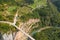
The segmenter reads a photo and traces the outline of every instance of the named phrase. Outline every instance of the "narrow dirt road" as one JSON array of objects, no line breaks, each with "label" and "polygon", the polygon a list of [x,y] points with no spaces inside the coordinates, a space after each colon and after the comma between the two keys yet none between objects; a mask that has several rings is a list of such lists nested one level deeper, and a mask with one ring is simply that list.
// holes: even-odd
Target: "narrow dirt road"
[{"label": "narrow dirt road", "polygon": [[[32,30],[32,25],[33,25],[38,22],[39,22],[39,19],[29,19],[27,22],[23,23],[20,25],[18,26],[27,33],[29,34],[29,30]],[[19,39],[23,40],[27,40],[28,37],[25,35],[20,31],[18,31],[14,40],[21,40]],[[31,25],[31,26],[30,27],[30,25]]]}]

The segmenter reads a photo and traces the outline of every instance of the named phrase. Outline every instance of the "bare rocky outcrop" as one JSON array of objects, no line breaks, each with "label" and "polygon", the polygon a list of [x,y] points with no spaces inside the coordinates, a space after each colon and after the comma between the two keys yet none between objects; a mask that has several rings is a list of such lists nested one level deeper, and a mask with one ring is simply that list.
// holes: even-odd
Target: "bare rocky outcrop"
[{"label": "bare rocky outcrop", "polygon": [[[32,25],[40,21],[38,20],[40,19],[29,19],[28,21],[24,23],[20,23],[19,27],[27,33],[29,34],[32,29]],[[28,37],[25,35],[20,31],[18,31],[14,40],[27,40]]]}]

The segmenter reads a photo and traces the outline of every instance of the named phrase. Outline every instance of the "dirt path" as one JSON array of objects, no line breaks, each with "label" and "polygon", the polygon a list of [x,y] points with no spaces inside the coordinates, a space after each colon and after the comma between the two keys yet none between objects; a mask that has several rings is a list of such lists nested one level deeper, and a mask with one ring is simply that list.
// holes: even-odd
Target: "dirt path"
[{"label": "dirt path", "polygon": [[44,30],[51,28],[60,28],[60,27],[54,27],[49,26],[45,27],[39,29],[41,30],[34,31],[32,34],[32,35],[38,32],[40,33],[41,32]]},{"label": "dirt path", "polygon": [[17,19],[17,15],[19,14],[16,14],[14,18],[14,22],[13,23],[6,21],[0,21],[0,23],[6,23],[13,26],[19,30],[25,35],[33,40],[36,40],[28,34],[20,28],[19,27],[15,25]]},{"label": "dirt path", "polygon": [[[39,22],[39,19],[29,19],[27,22],[23,23],[20,25],[18,26],[27,33],[29,34],[29,30],[33,29],[32,28],[32,24],[33,25],[38,22]],[[21,40],[19,39],[23,40],[27,40],[28,37],[21,32],[19,30],[16,35],[15,40]],[[19,37],[19,35],[20,35],[20,36]]]}]

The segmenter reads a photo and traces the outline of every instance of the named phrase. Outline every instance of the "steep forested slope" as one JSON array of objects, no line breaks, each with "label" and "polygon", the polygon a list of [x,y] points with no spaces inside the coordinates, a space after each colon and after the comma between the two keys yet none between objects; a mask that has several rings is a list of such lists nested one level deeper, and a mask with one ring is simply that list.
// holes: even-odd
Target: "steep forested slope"
[{"label": "steep forested slope", "polygon": [[[0,0],[0,21],[6,21],[7,23],[7,21],[12,23],[16,23],[14,24],[16,25],[20,28],[25,32],[30,35],[36,40],[60,40],[60,12],[57,10],[60,8],[59,4],[59,0],[58,2],[56,1],[52,1],[52,2],[49,0],[45,1],[47,0]],[[26,39],[29,40],[31,39],[27,37],[25,37],[27,36],[22,33],[20,32],[22,31],[20,31],[13,26],[10,25],[5,23],[0,23],[0,32],[3,34],[8,33],[6,34],[17,32],[15,38],[14,36],[15,39],[13,40],[18,40],[16,39],[21,40],[26,40]],[[24,37],[25,39],[23,39]]]}]

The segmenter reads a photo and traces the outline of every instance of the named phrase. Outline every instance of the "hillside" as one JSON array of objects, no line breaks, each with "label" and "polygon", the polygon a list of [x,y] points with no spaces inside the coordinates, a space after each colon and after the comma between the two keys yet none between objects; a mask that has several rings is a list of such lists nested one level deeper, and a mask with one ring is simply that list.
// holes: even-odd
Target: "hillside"
[{"label": "hillside", "polygon": [[60,7],[59,4],[60,6],[60,1],[58,0],[46,0],[48,1],[44,0],[0,0],[0,40],[60,40]]}]

